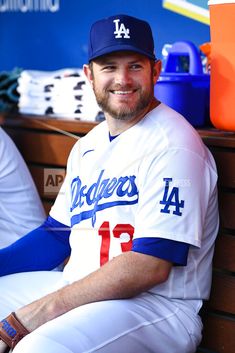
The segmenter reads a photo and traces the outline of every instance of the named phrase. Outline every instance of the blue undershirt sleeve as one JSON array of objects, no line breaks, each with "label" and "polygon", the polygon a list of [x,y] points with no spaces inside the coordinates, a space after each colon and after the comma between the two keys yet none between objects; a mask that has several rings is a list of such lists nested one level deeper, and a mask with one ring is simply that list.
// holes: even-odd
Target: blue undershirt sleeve
[{"label": "blue undershirt sleeve", "polygon": [[70,228],[49,216],[41,226],[30,232],[9,246],[0,250],[0,276],[2,276],[14,273],[44,270],[51,270],[59,265],[69,256],[71,251],[69,243]]},{"label": "blue undershirt sleeve", "polygon": [[190,244],[185,243],[183,242],[175,241],[168,239],[147,237],[145,238],[138,238],[133,240],[132,251],[133,251],[153,256],[169,261],[176,265],[187,266],[187,261],[188,253]]}]

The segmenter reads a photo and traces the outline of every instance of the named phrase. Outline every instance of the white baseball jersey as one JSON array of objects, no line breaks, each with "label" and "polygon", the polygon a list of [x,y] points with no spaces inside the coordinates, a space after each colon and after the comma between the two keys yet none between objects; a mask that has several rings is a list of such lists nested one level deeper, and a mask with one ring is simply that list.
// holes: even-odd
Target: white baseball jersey
[{"label": "white baseball jersey", "polygon": [[0,127],[0,201],[0,248],[3,248],[13,243],[20,238],[43,223],[45,219],[45,213],[35,185],[31,175],[23,158],[10,136]]},{"label": "white baseball jersey", "polygon": [[182,116],[163,104],[161,104],[146,115],[144,119],[121,134],[110,142],[107,123],[103,122],[76,143],[69,157],[66,177],[55,203],[49,215],[62,223],[71,226],[70,242],[72,251],[70,259],[64,270],[64,279],[69,282],[79,279],[99,268],[102,264],[125,251],[131,250],[132,242],[140,238],[158,237],[190,244],[187,266],[174,266],[167,281],[151,289],[151,292],[170,298],[201,299],[208,297],[211,279],[211,261],[213,253],[213,245],[218,229],[217,192],[216,188],[217,176],[216,168],[213,158],[194,129]]}]

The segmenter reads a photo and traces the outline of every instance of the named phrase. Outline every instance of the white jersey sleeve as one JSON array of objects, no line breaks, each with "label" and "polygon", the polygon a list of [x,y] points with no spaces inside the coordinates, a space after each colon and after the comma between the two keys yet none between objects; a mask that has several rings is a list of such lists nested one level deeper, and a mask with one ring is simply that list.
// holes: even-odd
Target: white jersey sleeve
[{"label": "white jersey sleeve", "polygon": [[11,244],[29,232],[41,225],[44,221],[46,216],[37,190],[34,182],[26,164],[22,156],[10,136],[0,127],[0,198],[1,202],[0,207],[0,248],[3,248]]},{"label": "white jersey sleeve", "polygon": [[[187,149],[172,147],[153,159],[150,157],[146,159],[141,167],[140,177],[139,200],[136,218],[135,233],[135,237],[158,237],[188,243],[192,245],[200,247],[205,219],[211,194],[216,186],[217,175],[209,165],[210,159],[209,151],[207,158],[203,158],[199,155]],[[214,188],[210,188],[213,183]]]}]

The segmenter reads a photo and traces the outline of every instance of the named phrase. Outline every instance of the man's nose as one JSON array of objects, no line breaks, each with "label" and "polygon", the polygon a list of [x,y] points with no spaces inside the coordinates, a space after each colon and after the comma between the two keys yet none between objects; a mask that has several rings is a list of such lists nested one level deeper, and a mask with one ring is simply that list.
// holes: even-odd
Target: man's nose
[{"label": "man's nose", "polygon": [[128,69],[126,68],[122,68],[117,71],[115,77],[115,84],[118,84],[122,86],[125,85],[130,85],[132,82],[132,76]]}]

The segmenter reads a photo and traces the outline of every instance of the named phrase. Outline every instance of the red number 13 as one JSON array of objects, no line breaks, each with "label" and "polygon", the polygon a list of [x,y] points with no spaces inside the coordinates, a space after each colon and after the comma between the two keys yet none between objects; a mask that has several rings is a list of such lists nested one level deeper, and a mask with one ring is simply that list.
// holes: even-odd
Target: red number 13
[{"label": "red number 13", "polygon": [[[111,234],[109,222],[103,222],[103,223],[99,229],[98,233],[102,238],[101,242],[100,257],[100,264],[101,266],[107,262],[109,261],[109,254],[110,244]],[[130,238],[128,242],[122,242],[121,245],[122,252],[129,251],[131,250],[132,244],[132,240],[134,232],[134,227],[129,224],[117,224],[114,228],[112,232],[114,237],[116,238],[120,238],[122,234],[126,233],[128,234]]]}]

